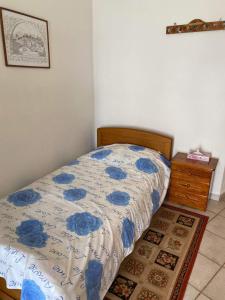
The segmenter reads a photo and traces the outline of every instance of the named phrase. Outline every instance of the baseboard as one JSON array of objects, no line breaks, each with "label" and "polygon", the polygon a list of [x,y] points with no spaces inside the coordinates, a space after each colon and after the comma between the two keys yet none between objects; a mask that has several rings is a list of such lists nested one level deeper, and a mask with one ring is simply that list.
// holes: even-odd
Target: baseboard
[{"label": "baseboard", "polygon": [[221,194],[220,197],[220,201],[225,201],[225,192]]},{"label": "baseboard", "polygon": [[225,200],[225,193],[221,194],[218,194],[210,193],[209,199],[211,199],[217,201],[221,201]]}]

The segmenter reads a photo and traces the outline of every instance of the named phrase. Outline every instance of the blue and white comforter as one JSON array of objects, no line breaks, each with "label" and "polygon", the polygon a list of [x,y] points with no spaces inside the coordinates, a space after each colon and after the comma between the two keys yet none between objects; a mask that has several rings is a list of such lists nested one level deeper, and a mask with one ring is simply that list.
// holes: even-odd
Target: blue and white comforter
[{"label": "blue and white comforter", "polygon": [[22,289],[22,300],[41,300],[47,299],[56,300],[96,300],[103,299],[115,276],[122,261],[132,250],[135,242],[149,225],[152,215],[160,206],[164,198],[168,186],[170,170],[166,164],[166,160],[157,152],[138,146],[117,144],[108,146],[85,155],[30,185],[26,188],[0,200],[0,276],[6,279],[8,288]]}]

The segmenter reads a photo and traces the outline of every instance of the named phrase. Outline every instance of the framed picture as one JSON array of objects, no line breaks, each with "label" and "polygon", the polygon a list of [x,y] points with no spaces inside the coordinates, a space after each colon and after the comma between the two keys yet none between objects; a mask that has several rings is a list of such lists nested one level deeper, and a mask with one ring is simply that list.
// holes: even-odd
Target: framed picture
[{"label": "framed picture", "polygon": [[4,8],[0,8],[0,16],[1,22],[3,43],[5,58],[5,62],[6,66],[23,67],[46,68],[50,68],[49,38],[48,29],[48,22],[45,20],[22,13],[18,12],[8,9]]}]

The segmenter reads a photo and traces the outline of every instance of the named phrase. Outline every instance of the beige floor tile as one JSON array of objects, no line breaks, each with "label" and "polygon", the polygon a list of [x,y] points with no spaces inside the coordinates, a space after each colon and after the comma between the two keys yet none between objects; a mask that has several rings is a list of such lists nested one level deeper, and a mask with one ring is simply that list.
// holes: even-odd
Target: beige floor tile
[{"label": "beige floor tile", "polygon": [[206,256],[218,264],[222,266],[225,262],[225,239],[223,239],[206,230],[203,237],[199,251],[202,254]]},{"label": "beige floor tile", "polygon": [[189,284],[188,284],[183,300],[192,300],[196,299],[197,296],[200,292],[192,286]]},{"label": "beige floor tile", "polygon": [[209,217],[209,221],[211,221],[216,215],[217,214],[210,211],[206,211],[205,214]]},{"label": "beige floor tile", "polygon": [[224,209],[218,214],[220,215],[224,217],[225,217],[225,209]]},{"label": "beige floor tile", "polygon": [[211,232],[216,234],[217,235],[222,236],[220,237],[225,238],[225,218],[218,215],[216,217],[209,222],[206,229]]},{"label": "beige floor tile", "polygon": [[203,294],[201,294],[195,299],[198,300],[210,300],[210,298],[209,298]]},{"label": "beige floor tile", "polygon": [[208,210],[215,213],[218,213],[225,208],[225,201],[221,201],[209,200],[208,204],[207,209]]},{"label": "beige floor tile", "polygon": [[203,294],[204,294],[214,300],[221,300],[225,299],[225,270],[223,267],[216,275],[206,288],[206,289],[203,290]]},{"label": "beige floor tile", "polygon": [[197,289],[200,290],[202,290],[210,280],[213,277],[220,267],[215,263],[204,256],[200,254],[199,253],[196,259],[192,273],[190,278],[189,283]]}]

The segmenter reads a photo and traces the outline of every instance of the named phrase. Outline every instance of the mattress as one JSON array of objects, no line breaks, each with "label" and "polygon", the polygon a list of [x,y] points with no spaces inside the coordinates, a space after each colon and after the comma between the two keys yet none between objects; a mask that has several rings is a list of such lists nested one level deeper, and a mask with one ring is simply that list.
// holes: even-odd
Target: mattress
[{"label": "mattress", "polygon": [[124,258],[131,253],[135,242],[149,225],[153,214],[158,210],[164,199],[168,187],[170,172],[168,161],[158,152],[140,146],[116,144],[99,148],[70,162],[66,165],[5,198],[0,201],[0,276],[6,279],[8,289],[22,289],[22,299],[55,300],[99,300],[104,298]]}]

